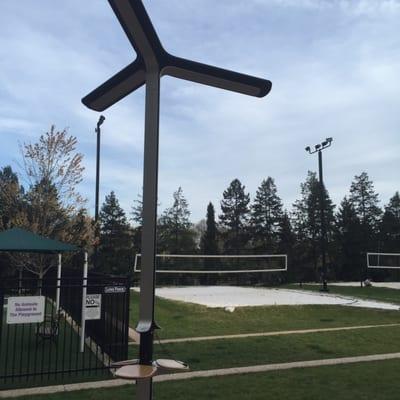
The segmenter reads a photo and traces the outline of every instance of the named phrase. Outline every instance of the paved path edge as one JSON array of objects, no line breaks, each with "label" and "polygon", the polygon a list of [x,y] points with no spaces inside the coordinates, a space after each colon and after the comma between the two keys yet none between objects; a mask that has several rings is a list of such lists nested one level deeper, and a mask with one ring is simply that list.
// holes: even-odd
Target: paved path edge
[{"label": "paved path edge", "polygon": [[[326,328],[320,328],[308,329],[296,330],[278,331],[266,332],[250,333],[214,336],[192,337],[185,338],[163,339],[155,341],[155,345],[159,342],[162,344],[189,342],[204,341],[211,340],[234,339],[241,338],[262,337],[299,334],[317,333],[343,331],[367,329],[378,328],[393,327],[400,326],[400,323],[393,323],[391,324],[365,325],[357,326],[338,327]],[[134,342],[129,342],[129,345],[137,345],[140,341],[140,337]]]},{"label": "paved path edge", "polygon": [[[400,353],[387,353],[381,354],[318,360],[292,362],[230,368],[180,373],[156,376],[154,382],[160,382],[182,380],[197,378],[211,377],[232,375],[263,372],[301,368],[307,368],[314,367],[356,363],[388,360],[400,358]],[[0,391],[0,398],[14,398],[23,396],[69,392],[80,390],[107,388],[116,387],[131,384],[135,382],[119,379],[111,380],[61,385],[33,388],[10,390]]]}]

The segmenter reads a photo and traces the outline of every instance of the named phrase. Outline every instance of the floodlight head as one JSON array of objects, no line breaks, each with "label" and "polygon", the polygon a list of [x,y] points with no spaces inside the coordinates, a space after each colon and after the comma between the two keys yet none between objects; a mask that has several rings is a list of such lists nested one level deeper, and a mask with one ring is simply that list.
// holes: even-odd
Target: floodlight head
[{"label": "floodlight head", "polygon": [[310,146],[308,146],[304,149],[306,150],[304,151],[311,152],[311,150]]},{"label": "floodlight head", "polygon": [[318,150],[321,148],[321,144],[317,144],[316,146],[315,144],[315,149]]},{"label": "floodlight head", "polygon": [[99,118],[97,125],[99,127],[102,125],[105,120],[105,118],[102,114]]},{"label": "floodlight head", "polygon": [[325,141],[322,142],[322,146],[323,148],[328,147],[330,146],[333,140],[333,138],[331,137],[327,138],[326,137]]}]

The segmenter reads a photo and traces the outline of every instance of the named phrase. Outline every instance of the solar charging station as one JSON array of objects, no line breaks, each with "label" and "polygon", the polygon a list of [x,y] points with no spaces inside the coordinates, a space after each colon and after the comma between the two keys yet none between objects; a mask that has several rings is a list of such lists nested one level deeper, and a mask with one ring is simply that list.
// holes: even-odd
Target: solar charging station
[{"label": "solar charging station", "polygon": [[[160,83],[160,78],[165,75],[239,93],[261,98],[269,93],[272,85],[270,81],[181,58],[168,53],[163,47],[141,0],[109,0],[110,5],[136,53],[136,59],[130,64],[81,100],[89,108],[96,111],[103,111],[145,84],[145,111],[143,201],[142,260],[139,321],[136,329],[140,336],[139,359],[131,364],[136,367],[130,369],[131,374],[127,374],[126,378],[137,379],[138,398],[143,400],[152,398],[152,377],[159,371],[168,370],[172,365],[167,359],[158,364],[153,359],[153,331],[158,328],[154,318],[154,312],[156,253],[156,239],[159,137]],[[120,368],[126,372],[126,365]],[[173,365],[178,369],[179,365]]]}]

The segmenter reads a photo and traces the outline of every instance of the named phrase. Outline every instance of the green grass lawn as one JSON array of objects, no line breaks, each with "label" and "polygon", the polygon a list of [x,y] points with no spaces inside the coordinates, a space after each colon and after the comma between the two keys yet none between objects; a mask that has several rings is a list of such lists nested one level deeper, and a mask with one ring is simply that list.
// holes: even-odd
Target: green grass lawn
[{"label": "green grass lawn", "polygon": [[[234,339],[224,339],[194,342],[172,343],[155,346],[155,358],[174,358],[187,362],[192,370],[203,370],[287,362],[311,360],[396,352],[400,352],[400,327],[389,327],[385,328],[372,328],[368,329],[318,333],[246,338]],[[132,358],[137,357],[138,350],[136,346],[130,346],[130,354]]]},{"label": "green grass lawn", "polygon": [[[400,290],[388,288],[376,287],[363,287],[337,286],[328,283],[329,292],[333,294],[337,294],[347,296],[356,297],[361,299],[382,301],[383,302],[388,302],[400,305]],[[303,285],[302,290],[319,291],[319,285]],[[301,289],[298,285],[290,285],[289,288],[297,289]]]},{"label": "green grass lawn", "polygon": [[[400,361],[396,360],[384,361],[347,365],[319,367],[282,371],[211,378],[201,378],[188,381],[181,381],[157,383],[154,386],[154,399],[159,400],[202,400],[206,399],[221,400],[263,400],[267,399],[290,400],[399,400],[400,382],[398,378],[400,370]],[[116,388],[22,397],[23,400],[120,400],[130,400],[135,399],[135,386],[125,386]]]},{"label": "green grass lawn", "polygon": [[[400,351],[400,327],[381,327],[361,330],[316,333],[192,342],[155,345],[155,358],[175,358],[188,362],[192,370],[202,370],[262,364],[396,352]],[[352,393],[352,399],[390,399],[391,388],[381,394],[381,387],[372,380],[360,379],[369,374],[371,366],[380,365],[387,369],[378,372],[388,385],[393,385],[400,371],[400,361],[392,361],[348,366],[317,368],[221,378],[199,379],[191,381],[156,383],[156,399],[263,399],[270,397],[279,399],[348,399],[342,394]],[[157,333],[162,338],[174,338],[304,329],[400,323],[399,311],[391,311],[335,306],[289,306],[247,307],[237,308],[233,313],[198,305],[156,298],[156,320],[163,329]],[[45,365],[52,360],[46,361],[49,354],[47,346],[59,346],[48,342],[37,347],[35,334],[31,331],[29,342],[25,342],[22,337],[9,331],[7,340],[3,335],[0,368],[4,363],[4,354],[17,345],[21,351],[18,367],[27,368],[32,362],[35,349],[44,350],[43,357]],[[72,399],[104,399],[133,397],[134,387],[72,393],[66,395],[46,395],[46,400],[67,398]],[[138,293],[131,292],[131,326],[135,326],[138,315]],[[327,371],[333,371],[335,379],[329,381],[329,395],[338,397],[327,397],[321,392],[324,380],[330,376]],[[70,357],[79,357],[73,350],[77,345],[78,336],[71,333]],[[366,394],[363,385],[368,384],[373,386],[372,393],[375,397],[363,397],[357,393]],[[75,379],[87,381],[94,378],[77,373]],[[334,384],[348,387],[349,391],[334,391]],[[45,385],[57,383],[53,375],[45,379]],[[131,357],[137,356],[137,346],[129,346]],[[72,363],[86,363],[85,359],[72,358]],[[342,374],[345,369],[353,371],[359,382],[350,373]],[[311,394],[306,396],[307,387]],[[355,383],[355,389],[349,387]],[[392,371],[397,368],[397,375]],[[28,353],[31,361],[27,361]],[[304,384],[303,379],[310,383]]]},{"label": "green grass lawn", "polygon": [[[95,354],[86,345],[84,353],[79,352],[79,336],[64,317],[60,319],[58,336],[53,340],[48,339],[44,340],[37,333],[38,324],[6,324],[6,312],[4,312],[0,349],[0,389],[67,383],[97,379],[107,379],[110,375],[108,370],[94,370],[98,368],[102,368],[103,364],[97,359]],[[78,370],[85,368],[91,371],[67,373],[54,373],[58,371]],[[51,302],[46,302],[46,315],[54,311]],[[20,376],[29,374],[31,376]]]},{"label": "green grass lawn", "polygon": [[[175,338],[220,335],[302,329],[322,328],[377,324],[400,323],[400,314],[396,311],[392,311],[336,306],[317,305],[313,306],[298,306],[238,307],[233,313],[227,312],[220,308],[209,308],[199,305],[163,299],[157,297],[155,309],[156,321],[162,328],[159,332],[160,338]],[[130,321],[130,326],[134,328],[137,324],[139,304],[139,295],[131,290]]]}]

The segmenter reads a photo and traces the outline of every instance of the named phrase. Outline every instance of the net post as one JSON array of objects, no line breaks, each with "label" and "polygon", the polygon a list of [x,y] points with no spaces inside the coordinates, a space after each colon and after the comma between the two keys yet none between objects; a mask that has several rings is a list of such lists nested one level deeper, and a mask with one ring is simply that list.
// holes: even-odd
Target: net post
[{"label": "net post", "polygon": [[139,272],[137,268],[138,260],[138,259],[141,255],[140,253],[136,253],[135,255],[134,268],[134,272]]}]

